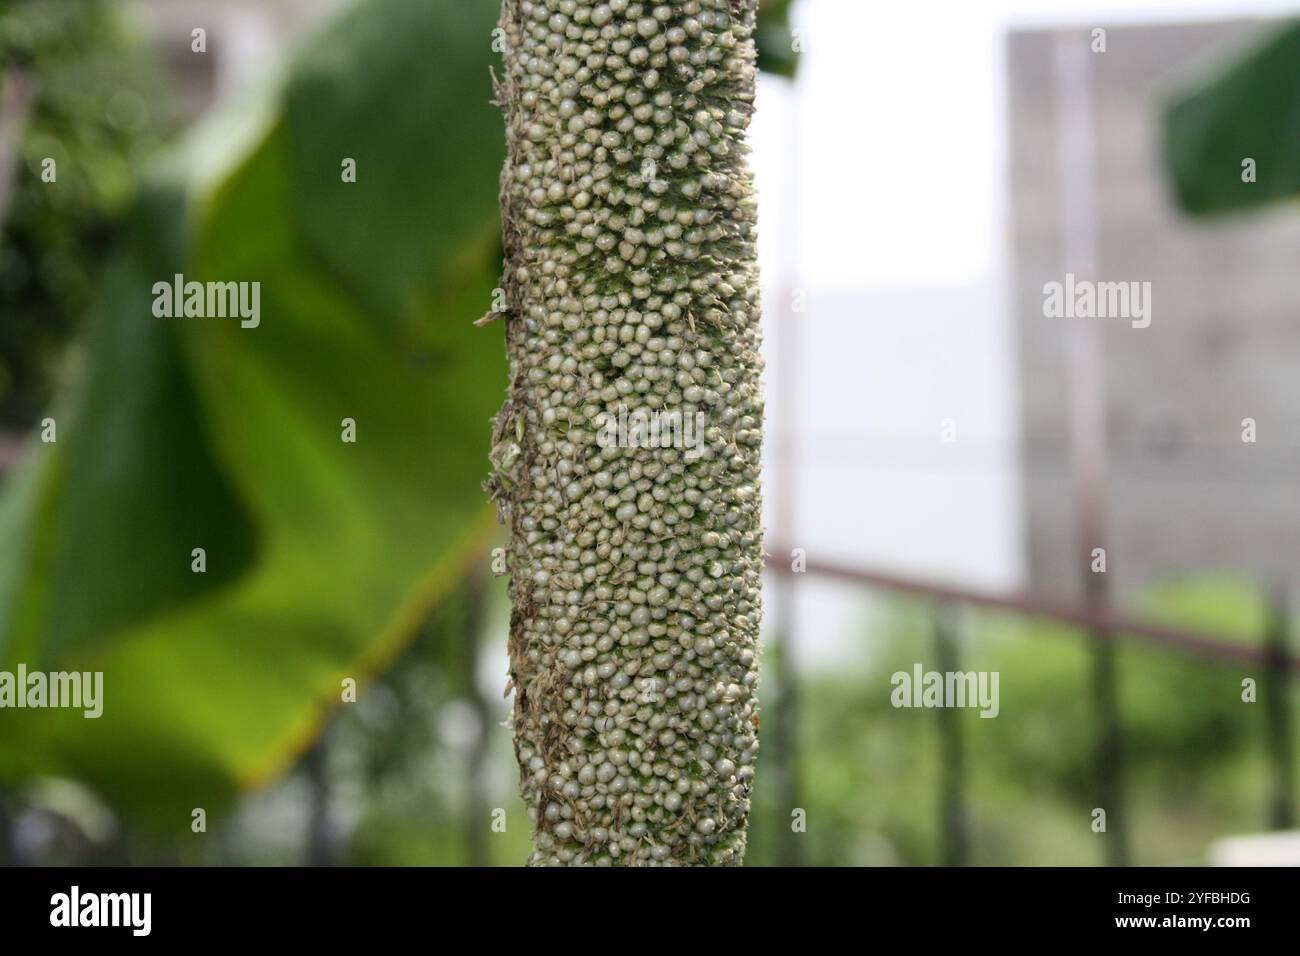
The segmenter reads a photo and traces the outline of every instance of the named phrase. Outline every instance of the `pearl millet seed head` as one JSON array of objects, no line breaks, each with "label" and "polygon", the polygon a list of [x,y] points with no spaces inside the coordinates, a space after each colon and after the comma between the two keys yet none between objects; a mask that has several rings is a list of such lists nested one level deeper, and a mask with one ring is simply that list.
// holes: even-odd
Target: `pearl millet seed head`
[{"label": "pearl millet seed head", "polygon": [[[759,479],[762,410],[755,202],[744,137],[755,99],[754,0],[505,0],[501,23],[505,74],[496,91],[505,113],[508,157],[502,177],[506,333],[512,373],[508,399],[496,419],[489,488],[510,534],[510,663],[520,787],[534,827],[533,865],[739,864],[743,857],[757,739],[757,644],[762,556]],[[676,424],[667,441],[624,440],[645,419]]]}]

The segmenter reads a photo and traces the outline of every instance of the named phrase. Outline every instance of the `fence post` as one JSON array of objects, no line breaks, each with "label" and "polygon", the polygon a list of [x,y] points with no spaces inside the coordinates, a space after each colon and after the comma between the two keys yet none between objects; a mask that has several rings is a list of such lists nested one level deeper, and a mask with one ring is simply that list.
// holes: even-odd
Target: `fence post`
[{"label": "fence post", "polygon": [[487,612],[487,585],[484,561],[479,560],[469,573],[465,586],[466,613],[462,622],[462,689],[475,716],[477,725],[466,756],[465,793],[466,840],[465,849],[468,865],[483,868],[491,863],[488,845],[489,809],[487,777],[491,721],[491,707],[478,684],[478,667],[481,655],[480,638]]},{"label": "fence post", "polygon": [[[1066,365],[1069,401],[1069,431],[1080,554],[1083,567],[1085,604],[1090,612],[1105,611],[1108,607],[1105,572],[1093,573],[1085,556],[1105,547],[1107,433],[1105,379],[1105,349],[1099,324],[1076,316],[1067,327]],[[1057,33],[1053,56],[1060,195],[1062,210],[1062,263],[1067,271],[1092,280],[1098,269],[1098,202],[1096,192],[1096,148],[1094,139],[1091,58],[1085,39],[1076,30]],[[1092,690],[1099,731],[1097,749],[1098,799],[1107,816],[1106,861],[1111,866],[1126,865],[1128,853],[1124,814],[1120,727],[1116,694],[1115,636],[1110,630],[1094,629],[1089,634],[1092,640]]]},{"label": "fence post", "polygon": [[[965,866],[968,861],[968,831],[965,803],[965,758],[958,710],[953,707],[937,708],[940,755],[941,852],[943,866]],[[958,611],[950,602],[938,601],[933,606],[934,633],[938,672],[946,674],[959,672],[959,657],[957,643]]]},{"label": "fence post", "polygon": [[1273,792],[1269,817],[1270,828],[1280,830],[1292,829],[1295,822],[1296,790],[1295,741],[1290,702],[1291,676],[1288,664],[1290,637],[1290,622],[1287,596],[1284,589],[1278,587],[1272,596],[1265,650],[1266,654],[1265,679],[1262,696],[1266,725],[1267,746],[1273,771]]},{"label": "fence post", "polygon": [[1106,814],[1105,857],[1107,866],[1121,867],[1129,864],[1126,811],[1123,778],[1122,733],[1118,703],[1115,634],[1106,630],[1092,630],[1089,634],[1092,645],[1091,685],[1098,730],[1095,770],[1097,777],[1097,800]]},{"label": "fence post", "polygon": [[0,867],[18,866],[21,862],[17,857],[12,841],[13,833],[13,821],[9,803],[10,793],[4,786],[0,785]]},{"label": "fence post", "polygon": [[771,722],[764,743],[768,758],[766,765],[775,783],[776,860],[779,866],[794,867],[801,865],[801,848],[797,833],[791,828],[792,812],[800,806],[798,763],[797,680],[792,652],[793,646],[794,613],[792,607],[793,589],[788,581],[781,581],[778,587],[774,638],[772,642],[772,669],[774,673],[776,688],[772,707],[764,713]]},{"label": "fence post", "polygon": [[305,755],[303,763],[310,794],[306,847],[307,865],[313,867],[334,866],[338,861],[338,846],[333,834],[330,817],[332,790],[329,773],[327,751],[328,723],[321,735]]}]

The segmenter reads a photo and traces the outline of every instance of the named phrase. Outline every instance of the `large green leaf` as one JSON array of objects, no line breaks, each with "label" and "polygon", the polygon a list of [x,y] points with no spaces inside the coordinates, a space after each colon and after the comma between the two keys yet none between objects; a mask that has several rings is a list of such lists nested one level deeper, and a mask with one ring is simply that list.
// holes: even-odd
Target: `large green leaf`
[{"label": "large green leaf", "polygon": [[[1213,214],[1254,207],[1300,194],[1300,22],[1287,26],[1218,75],[1182,95],[1167,110],[1164,117],[1165,161],[1179,206],[1194,214]],[[1243,161],[1254,160],[1255,182],[1243,180]]]},{"label": "large green leaf", "polygon": [[[200,128],[159,175],[137,210],[129,247],[104,288],[82,385],[57,414],[59,440],[24,465],[0,504],[0,669],[95,670],[104,672],[104,715],[97,720],[58,710],[0,710],[0,771],[9,776],[55,772],[84,778],[140,822],[161,829],[186,827],[193,807],[218,808],[241,787],[267,780],[311,740],[346,676],[362,680],[394,655],[428,607],[452,585],[494,524],[480,493],[490,425],[506,380],[500,332],[474,328],[497,280],[496,192],[504,146],[499,113],[488,101],[494,4],[453,0],[369,0],[310,46],[280,89]],[[152,286],[180,272],[188,280],[261,282],[260,326],[242,329],[237,319],[154,317]],[[206,548],[207,573],[191,572],[191,549]],[[341,441],[343,418],[356,420],[357,442]],[[357,160],[357,182],[343,182],[341,163]]]},{"label": "large green leaf", "polygon": [[755,34],[758,56],[758,65],[761,70],[789,78],[795,77],[799,60],[799,53],[796,49],[789,17],[792,0],[760,0]]}]

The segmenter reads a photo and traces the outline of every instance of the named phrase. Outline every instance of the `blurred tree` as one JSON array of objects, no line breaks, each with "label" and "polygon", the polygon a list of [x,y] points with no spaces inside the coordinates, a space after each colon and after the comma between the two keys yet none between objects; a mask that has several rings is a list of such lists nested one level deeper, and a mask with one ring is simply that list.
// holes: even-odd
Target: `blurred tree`
[{"label": "blurred tree", "polygon": [[51,400],[59,361],[93,299],[106,260],[120,232],[122,215],[135,197],[141,172],[169,126],[160,99],[163,89],[146,49],[108,0],[17,0],[0,8],[0,430],[28,428]]}]

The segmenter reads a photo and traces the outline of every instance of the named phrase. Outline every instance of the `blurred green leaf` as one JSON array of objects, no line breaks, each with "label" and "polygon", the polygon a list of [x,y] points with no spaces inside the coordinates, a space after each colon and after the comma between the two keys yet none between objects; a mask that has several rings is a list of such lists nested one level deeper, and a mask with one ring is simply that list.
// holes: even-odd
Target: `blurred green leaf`
[{"label": "blurred green leaf", "polygon": [[[1256,207],[1300,194],[1300,21],[1283,29],[1214,78],[1186,92],[1167,109],[1164,118],[1164,161],[1179,205],[1191,214],[1206,215]],[[1254,159],[1256,182],[1243,182],[1243,162]]]},{"label": "blurred green leaf", "polygon": [[[60,435],[8,486],[0,515],[0,668],[104,671],[104,715],[95,721],[73,711],[5,710],[0,738],[0,774],[62,773],[86,780],[147,827],[178,830],[189,826],[191,808],[218,809],[240,788],[272,778],[312,740],[347,676],[363,681],[393,657],[495,527],[480,490],[491,417],[500,402],[506,375],[500,331],[474,328],[497,280],[496,193],[504,146],[499,112],[488,102],[494,5],[446,0],[372,0],[345,16],[307,50],[279,95],[204,124],[138,203],[128,253],[112,270],[94,323],[85,382],[57,416]],[[244,330],[236,319],[153,317],[152,286],[180,272],[188,280],[261,282],[261,326]],[[191,548],[207,549],[207,574],[190,572]],[[342,159],[357,159],[357,182],[342,182]],[[356,419],[356,444],[341,441],[343,418]]]},{"label": "blurred green leaf", "polygon": [[790,78],[795,75],[800,55],[795,51],[789,17],[792,0],[760,0],[756,31],[756,40],[758,55],[758,65],[761,70]]}]

